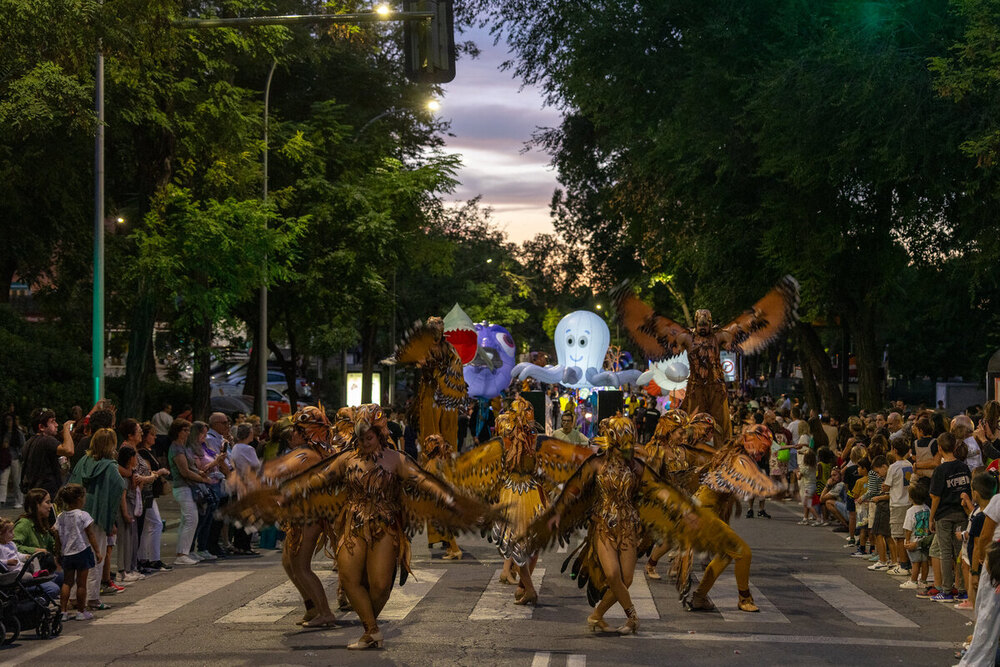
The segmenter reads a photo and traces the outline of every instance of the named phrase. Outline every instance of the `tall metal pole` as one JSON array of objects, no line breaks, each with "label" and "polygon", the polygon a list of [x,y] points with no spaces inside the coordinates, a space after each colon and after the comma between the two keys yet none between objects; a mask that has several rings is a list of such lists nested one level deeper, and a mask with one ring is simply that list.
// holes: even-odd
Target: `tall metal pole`
[{"label": "tall metal pole", "polygon": [[[268,350],[267,346],[268,330],[268,291],[266,277],[260,288],[260,304],[258,338],[256,342],[258,349],[258,412],[263,423],[268,417],[267,388],[268,362]],[[263,201],[266,205],[268,198],[268,133],[269,111],[269,96],[272,79],[277,63],[276,58],[272,63],[266,82],[264,100],[264,135],[263,158]],[[267,260],[265,256],[265,266]]]},{"label": "tall metal pole", "polygon": [[[391,321],[390,345],[394,346],[397,344],[396,335],[396,319],[397,301],[396,284],[397,270],[394,266],[392,280],[392,295],[393,303]],[[396,364],[392,364],[389,367],[388,403],[391,409],[394,407],[396,380],[395,376]]]},{"label": "tall metal pole", "polygon": [[105,214],[104,133],[104,56],[99,44],[96,60],[95,85],[95,103],[97,118],[94,164],[95,178],[94,213],[94,255],[93,278],[92,370],[94,398],[95,403],[104,397],[105,316],[104,279],[104,222]]}]

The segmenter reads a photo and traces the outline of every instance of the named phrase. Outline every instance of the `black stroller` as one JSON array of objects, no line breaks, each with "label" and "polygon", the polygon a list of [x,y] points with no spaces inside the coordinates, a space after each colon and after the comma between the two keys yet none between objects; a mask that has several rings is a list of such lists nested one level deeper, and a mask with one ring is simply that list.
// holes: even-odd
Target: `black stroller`
[{"label": "black stroller", "polygon": [[33,578],[30,573],[31,563],[41,557],[41,553],[35,553],[27,560],[19,572],[0,572],[0,634],[3,644],[10,644],[17,640],[22,631],[34,629],[39,639],[47,639],[59,636],[62,630],[62,621],[58,600],[53,600],[38,584],[54,580],[52,574]]}]

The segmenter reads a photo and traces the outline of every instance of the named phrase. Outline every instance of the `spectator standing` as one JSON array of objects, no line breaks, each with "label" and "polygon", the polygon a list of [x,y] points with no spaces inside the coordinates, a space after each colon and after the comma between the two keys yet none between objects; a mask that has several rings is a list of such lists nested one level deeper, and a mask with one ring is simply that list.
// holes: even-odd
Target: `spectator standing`
[{"label": "spectator standing", "polygon": [[930,508],[926,504],[929,495],[927,490],[924,486],[915,484],[908,487],[908,494],[911,504],[907,511],[904,521],[904,544],[911,567],[909,580],[899,585],[901,589],[926,589],[929,570],[929,546],[925,543],[930,536],[929,527]]},{"label": "spectator standing", "polygon": [[172,423],[168,436],[171,442],[168,454],[174,497],[180,507],[181,515],[178,530],[175,565],[195,565],[203,559],[192,556],[192,547],[198,525],[198,509],[195,502],[192,486],[196,484],[206,484],[211,483],[192,462],[187,444],[193,431],[193,425],[185,419],[178,418]]},{"label": "spectator standing", "polygon": [[573,444],[586,446],[589,445],[589,440],[574,426],[575,418],[573,412],[567,412],[562,415],[560,428],[552,431],[552,437]]},{"label": "spectator standing", "polygon": [[912,505],[908,491],[910,482],[913,472],[912,464],[905,458],[908,451],[908,446],[904,440],[898,440],[892,445],[897,459],[889,466],[884,488],[889,494],[889,513],[891,538],[894,546],[893,551],[896,557],[896,566],[888,571],[891,575],[909,575],[910,564],[903,543],[905,539],[905,532],[904,525],[907,513]]},{"label": "spectator standing", "polygon": [[161,558],[161,543],[163,524],[157,501],[165,492],[165,479],[170,473],[153,453],[152,446],[157,436],[155,429],[150,422],[144,422],[140,428],[142,436],[137,449],[139,457],[137,469],[141,481],[154,477],[151,481],[142,481],[141,488],[141,497],[143,510],[138,530],[140,536],[138,556],[140,568],[148,570],[171,570],[171,566],[164,564]]},{"label": "spectator standing", "polygon": [[888,550],[888,542],[891,538],[889,503],[889,494],[883,492],[883,485],[888,472],[888,462],[884,456],[879,456],[873,459],[868,481],[868,490],[865,495],[865,499],[869,502],[869,509],[872,518],[869,522],[869,528],[874,537],[874,541],[877,552],[877,561],[867,569],[878,571],[889,569],[891,565]]},{"label": "spectator standing", "polygon": [[[252,431],[247,424],[242,424],[236,427],[235,437],[236,442],[233,446],[230,456],[233,466],[243,479],[256,478],[261,466],[261,463],[254,448],[250,443],[252,436]],[[251,548],[251,534],[244,528],[236,529],[232,539],[235,552],[239,555],[257,555]]]},{"label": "spectator standing", "polygon": [[974,434],[980,444],[985,459],[995,459],[1000,458],[1000,403],[995,400],[990,400],[983,406],[983,415]]},{"label": "spectator standing", "polygon": [[161,410],[155,414],[150,420],[155,430],[156,435],[168,435],[170,427],[174,419],[172,412],[172,405],[169,403],[164,403]]},{"label": "spectator standing", "polygon": [[974,428],[972,420],[967,415],[961,414],[952,419],[950,431],[955,436],[957,443],[964,443],[967,450],[967,454],[964,460],[970,471],[975,471],[976,469],[984,466],[983,454],[977,440],[973,434]]},{"label": "spectator standing", "polygon": [[17,417],[13,413],[9,413],[4,416],[4,422],[0,438],[0,490],[0,506],[6,506],[9,485],[9,481],[13,479],[14,508],[21,508],[23,503],[23,494],[20,487],[21,467],[21,452],[24,442],[24,436],[17,422]]},{"label": "spectator standing", "polygon": [[1000,636],[1000,586],[1000,545],[992,541],[985,551],[985,566],[979,577],[979,585],[976,597],[976,621],[973,636],[968,650],[959,663],[960,667],[978,667],[995,664],[998,640]]},{"label": "spectator standing", "polygon": [[95,526],[95,519],[84,509],[87,495],[84,487],[70,482],[60,491],[58,502],[63,510],[56,519],[56,529],[60,537],[61,555],[65,576],[61,591],[60,604],[64,620],[69,620],[68,606],[71,588],[76,585],[76,620],[90,620],[94,617],[87,609],[88,584],[92,578],[90,570],[96,570],[95,565],[101,561],[102,551],[98,537],[102,529]]},{"label": "spectator standing", "polygon": [[99,401],[92,411],[85,418],[76,421],[76,425],[73,432],[75,438],[82,423],[87,433],[77,441],[74,454],[70,457],[71,467],[75,467],[78,462],[88,451],[92,435],[102,429],[115,429],[115,413],[109,402]]},{"label": "spectator standing", "polygon": [[198,463],[203,473],[212,480],[211,489],[213,507],[209,511],[207,532],[198,534],[198,552],[207,560],[212,560],[225,555],[219,541],[225,525],[221,519],[215,517],[215,510],[225,504],[228,498],[224,484],[226,476],[231,472],[227,459],[227,453],[232,442],[231,425],[228,417],[221,413],[213,413],[210,418],[210,427],[203,440]]},{"label": "spectator standing", "polygon": [[963,493],[971,497],[971,477],[969,469],[964,462],[956,460],[954,453],[956,444],[954,436],[947,432],[938,436],[937,447],[942,463],[934,469],[929,488],[931,500],[930,531],[936,534],[931,547],[931,557],[939,559],[942,577],[935,580],[939,592],[931,598],[940,602],[954,602],[956,593],[954,589],[955,577],[954,569],[956,561],[960,555],[960,544],[955,537],[956,531],[964,527],[966,516],[961,497]]},{"label": "spectator standing", "polygon": [[[101,562],[104,556],[110,557],[109,540],[115,530],[115,524],[122,507],[123,498],[128,485],[119,473],[115,455],[117,440],[115,432],[108,427],[97,431],[90,440],[90,448],[74,467],[69,482],[83,486],[86,492],[86,501],[83,508],[93,518],[95,525],[97,562]],[[95,567],[91,570],[87,583],[88,605],[96,609],[108,608],[100,599],[103,570]]]},{"label": "spectator standing", "polygon": [[22,451],[24,463],[21,481],[21,490],[26,491],[35,488],[41,488],[48,492],[51,498],[55,497],[62,484],[62,473],[59,461],[59,456],[72,457],[74,453],[74,445],[70,428],[73,422],[69,420],[63,424],[61,442],[55,437],[59,430],[59,426],[53,411],[44,408],[35,411],[32,420],[33,436],[26,442]]},{"label": "spectator standing", "polygon": [[817,491],[816,458],[814,451],[807,450],[803,460],[796,473],[800,483],[800,493],[803,510],[803,519],[798,523],[802,525],[819,525],[821,521],[813,505],[813,498]]},{"label": "spectator standing", "polygon": [[118,547],[120,576],[123,583],[130,583],[146,577],[138,571],[138,540],[137,519],[142,509],[138,479],[136,472],[137,455],[134,447],[129,444],[123,444],[117,454],[118,469],[127,486],[116,522],[117,530],[116,543]]},{"label": "spectator standing", "polygon": [[937,442],[932,439],[933,425],[927,417],[920,417],[914,423],[911,428],[914,439],[911,446],[911,453],[914,463],[914,477],[922,483],[928,484],[935,469],[941,461],[941,456],[938,451]]}]

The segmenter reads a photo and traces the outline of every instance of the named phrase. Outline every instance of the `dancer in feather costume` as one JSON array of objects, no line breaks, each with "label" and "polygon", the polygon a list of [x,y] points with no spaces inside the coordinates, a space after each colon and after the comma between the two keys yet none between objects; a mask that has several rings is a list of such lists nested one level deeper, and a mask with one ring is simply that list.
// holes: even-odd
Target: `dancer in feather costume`
[{"label": "dancer in feather costume", "polygon": [[453,479],[457,485],[474,493],[487,502],[497,503],[502,513],[493,523],[489,536],[504,557],[512,559],[519,576],[515,597],[516,605],[537,604],[538,595],[530,576],[537,559],[537,549],[524,550],[516,538],[524,534],[532,520],[549,504],[549,496],[559,484],[565,482],[576,468],[592,454],[591,448],[573,445],[553,438],[537,435],[533,410],[529,402],[518,395],[507,410],[498,416],[496,422],[497,437],[464,454],[456,461]]},{"label": "dancer in feather costume", "polygon": [[[421,464],[424,469],[446,480],[451,480],[453,476],[454,458],[452,449],[448,442],[438,434],[431,434],[424,440],[421,452]],[[444,534],[437,531],[432,523],[428,522],[426,527],[428,544],[429,549],[439,542],[447,546],[446,553],[442,556],[442,560],[451,560],[462,559],[463,553],[453,533]]]},{"label": "dancer in feather costume", "polygon": [[[718,577],[731,561],[735,561],[735,574],[738,592],[738,609],[748,612],[756,612],[760,610],[754,603],[749,586],[749,577],[752,554],[750,547],[728,524],[734,507],[739,500],[772,495],[779,489],[760,469],[753,458],[770,449],[772,438],[770,430],[765,425],[756,425],[749,428],[719,451],[708,464],[701,469],[701,485],[694,496],[703,507],[710,509],[717,518],[715,525],[732,548],[717,552],[705,571],[698,586],[689,599],[685,599],[685,607],[692,611],[714,610],[714,606],[708,598],[708,594]],[[694,555],[689,552],[682,557],[690,561]]]},{"label": "dancer in feather costume", "polygon": [[356,410],[354,433],[349,446],[339,453],[284,482],[276,488],[249,495],[238,503],[237,510],[241,517],[253,520],[296,517],[305,522],[330,521],[336,536],[335,552],[340,580],[353,608],[363,623],[364,633],[360,639],[348,645],[348,649],[364,649],[383,646],[383,638],[376,619],[390,597],[397,567],[402,585],[410,572],[410,536],[427,520],[443,532],[458,533],[491,520],[494,513],[487,505],[457,493],[448,483],[425,471],[403,454],[392,449],[388,442],[388,431],[381,427],[386,418],[378,405],[363,405]]},{"label": "dancer in feather costume", "polygon": [[520,541],[522,550],[531,550],[568,540],[575,530],[586,526],[588,532],[583,544],[566,559],[563,570],[572,563],[572,572],[580,587],[587,587],[588,601],[596,607],[588,619],[588,627],[595,632],[609,631],[609,627],[602,617],[617,602],[624,610],[628,621],[616,631],[622,634],[635,634],[639,627],[639,621],[628,590],[633,578],[640,543],[647,532],[666,542],[713,552],[729,551],[736,547],[714,524],[719,522],[710,511],[698,506],[688,494],[660,478],[634,455],[636,432],[633,421],[617,415],[600,422],[601,436],[594,440],[603,449],[586,461],[567,482],[558,499],[533,521]]}]

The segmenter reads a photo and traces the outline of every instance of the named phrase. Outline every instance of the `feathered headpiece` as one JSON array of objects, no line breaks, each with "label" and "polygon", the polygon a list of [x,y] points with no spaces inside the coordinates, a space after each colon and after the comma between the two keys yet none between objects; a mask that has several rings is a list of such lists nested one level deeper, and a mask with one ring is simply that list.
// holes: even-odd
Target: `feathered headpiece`
[{"label": "feathered headpiece", "polygon": [[600,436],[594,439],[594,443],[599,445],[601,451],[607,451],[611,449],[616,449],[630,455],[636,445],[636,431],[635,424],[630,418],[617,415],[602,420],[598,426]]},{"label": "feathered headpiece", "polygon": [[328,448],[333,444],[334,432],[321,404],[317,406],[306,406],[294,414],[291,419],[291,426],[302,435],[308,444]]},{"label": "feathered headpiece", "polygon": [[381,446],[384,447],[388,445],[390,438],[390,434],[387,425],[388,420],[380,405],[374,404],[365,404],[358,407],[354,410],[354,432],[355,444],[359,441],[369,429],[374,429],[378,437]]},{"label": "feathered headpiece", "polygon": [[514,399],[509,408],[498,416],[496,420],[496,433],[503,439],[505,450],[505,457],[509,466],[516,465],[525,453],[534,450],[536,435],[533,410],[531,404],[519,395]]},{"label": "feathered headpiece", "polygon": [[450,458],[452,454],[452,446],[439,434],[430,434],[423,440],[423,453],[428,461],[439,458]]}]

